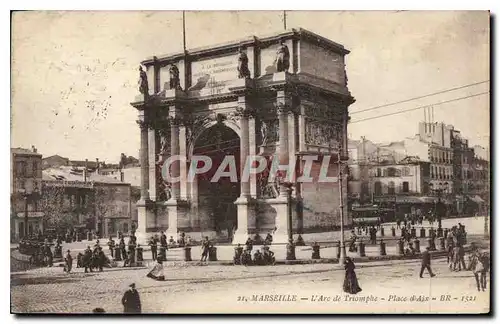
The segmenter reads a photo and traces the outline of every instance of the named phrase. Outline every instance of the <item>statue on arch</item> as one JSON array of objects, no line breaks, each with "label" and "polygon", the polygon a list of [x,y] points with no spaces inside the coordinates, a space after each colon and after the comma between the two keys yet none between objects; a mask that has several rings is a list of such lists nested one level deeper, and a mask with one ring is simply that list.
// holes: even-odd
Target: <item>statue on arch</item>
[{"label": "statue on arch", "polygon": [[180,85],[180,75],[179,70],[176,65],[172,64],[169,70],[170,78],[170,89],[182,90],[181,86]]},{"label": "statue on arch", "polygon": [[276,53],[276,57],[275,61],[276,67],[277,72],[287,72],[290,66],[290,53],[288,48],[284,41],[281,41],[281,42]]},{"label": "statue on arch", "polygon": [[250,78],[250,71],[248,67],[248,57],[243,48],[241,47],[239,48],[238,65],[237,69],[238,71],[238,78],[242,79],[243,78]]},{"label": "statue on arch", "polygon": [[143,69],[141,65],[139,68],[140,76],[138,84],[139,82],[139,90],[141,94],[147,95],[149,94],[148,83],[147,74]]}]

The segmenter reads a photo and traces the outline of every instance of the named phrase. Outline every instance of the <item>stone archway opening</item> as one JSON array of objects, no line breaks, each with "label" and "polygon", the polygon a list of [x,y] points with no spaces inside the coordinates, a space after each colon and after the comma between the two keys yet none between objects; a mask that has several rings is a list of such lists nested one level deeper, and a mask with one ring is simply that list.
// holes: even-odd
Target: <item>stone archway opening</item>
[{"label": "stone archway opening", "polygon": [[[203,131],[194,143],[193,155],[210,157],[212,164],[210,169],[202,174],[196,175],[196,181],[198,189],[198,211],[203,229],[204,228],[215,231],[218,238],[223,239],[231,240],[235,228],[237,228],[237,207],[234,203],[240,195],[241,188],[240,181],[240,138],[236,132],[222,123],[218,123]],[[234,157],[234,169],[237,175],[236,179],[231,179],[229,175],[223,176],[219,179],[214,179],[216,172],[224,161]],[[228,165],[222,170],[226,172],[230,171],[230,166]],[[203,162],[200,161],[198,167],[202,167]]]}]

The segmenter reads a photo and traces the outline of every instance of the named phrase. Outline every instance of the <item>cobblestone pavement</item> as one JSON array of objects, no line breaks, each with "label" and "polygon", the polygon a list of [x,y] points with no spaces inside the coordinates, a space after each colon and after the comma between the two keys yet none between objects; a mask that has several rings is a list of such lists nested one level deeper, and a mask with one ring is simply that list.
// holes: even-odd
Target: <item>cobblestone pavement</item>
[{"label": "cobblestone pavement", "polygon": [[[141,297],[143,312],[190,313],[219,312],[250,312],[254,313],[279,312],[407,312],[411,310],[421,312],[431,312],[439,310],[446,312],[486,312],[489,308],[489,289],[485,292],[477,292],[471,271],[451,272],[443,260],[433,260],[433,268],[438,276],[431,279],[426,272],[423,279],[418,278],[419,261],[396,261],[358,265],[357,274],[363,291],[355,296],[356,300],[345,301],[346,296],[342,291],[343,269],[331,264],[316,264],[266,267],[252,267],[230,266],[169,267],[165,272],[167,281],[157,282],[146,277],[147,269],[126,269],[120,268],[108,269],[101,273],[84,274],[82,269],[75,269],[76,273],[64,274],[62,268],[51,268],[35,269],[11,274],[11,305],[13,312],[49,312],[53,313],[76,312],[89,312],[96,307],[102,307],[108,312],[122,312],[121,298],[129,283],[135,282]],[[297,301],[254,302],[251,297],[272,294],[296,295]],[[430,301],[393,301],[394,296],[410,299],[412,295],[430,297]],[[341,301],[312,301],[312,295],[334,298],[338,295]],[[440,302],[441,295],[451,295],[451,301]]]}]

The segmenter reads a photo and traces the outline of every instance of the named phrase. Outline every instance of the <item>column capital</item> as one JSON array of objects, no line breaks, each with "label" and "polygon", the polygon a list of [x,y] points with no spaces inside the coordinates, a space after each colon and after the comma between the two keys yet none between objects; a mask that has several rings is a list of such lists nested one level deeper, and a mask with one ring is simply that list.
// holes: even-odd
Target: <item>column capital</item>
[{"label": "column capital", "polygon": [[136,121],[136,122],[139,126],[141,130],[147,130],[149,127],[150,125],[151,124],[143,119],[139,119],[137,120]]}]

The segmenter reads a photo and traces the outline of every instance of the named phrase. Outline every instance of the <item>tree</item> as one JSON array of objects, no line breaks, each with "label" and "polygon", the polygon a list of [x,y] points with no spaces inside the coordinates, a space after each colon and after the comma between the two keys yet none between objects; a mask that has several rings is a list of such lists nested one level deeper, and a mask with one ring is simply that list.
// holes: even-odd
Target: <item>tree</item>
[{"label": "tree", "polygon": [[74,214],[64,206],[64,201],[66,194],[66,187],[50,186],[44,186],[38,200],[38,209],[44,213],[44,227],[50,227],[55,228],[58,232],[72,227],[77,223],[75,220]]}]

